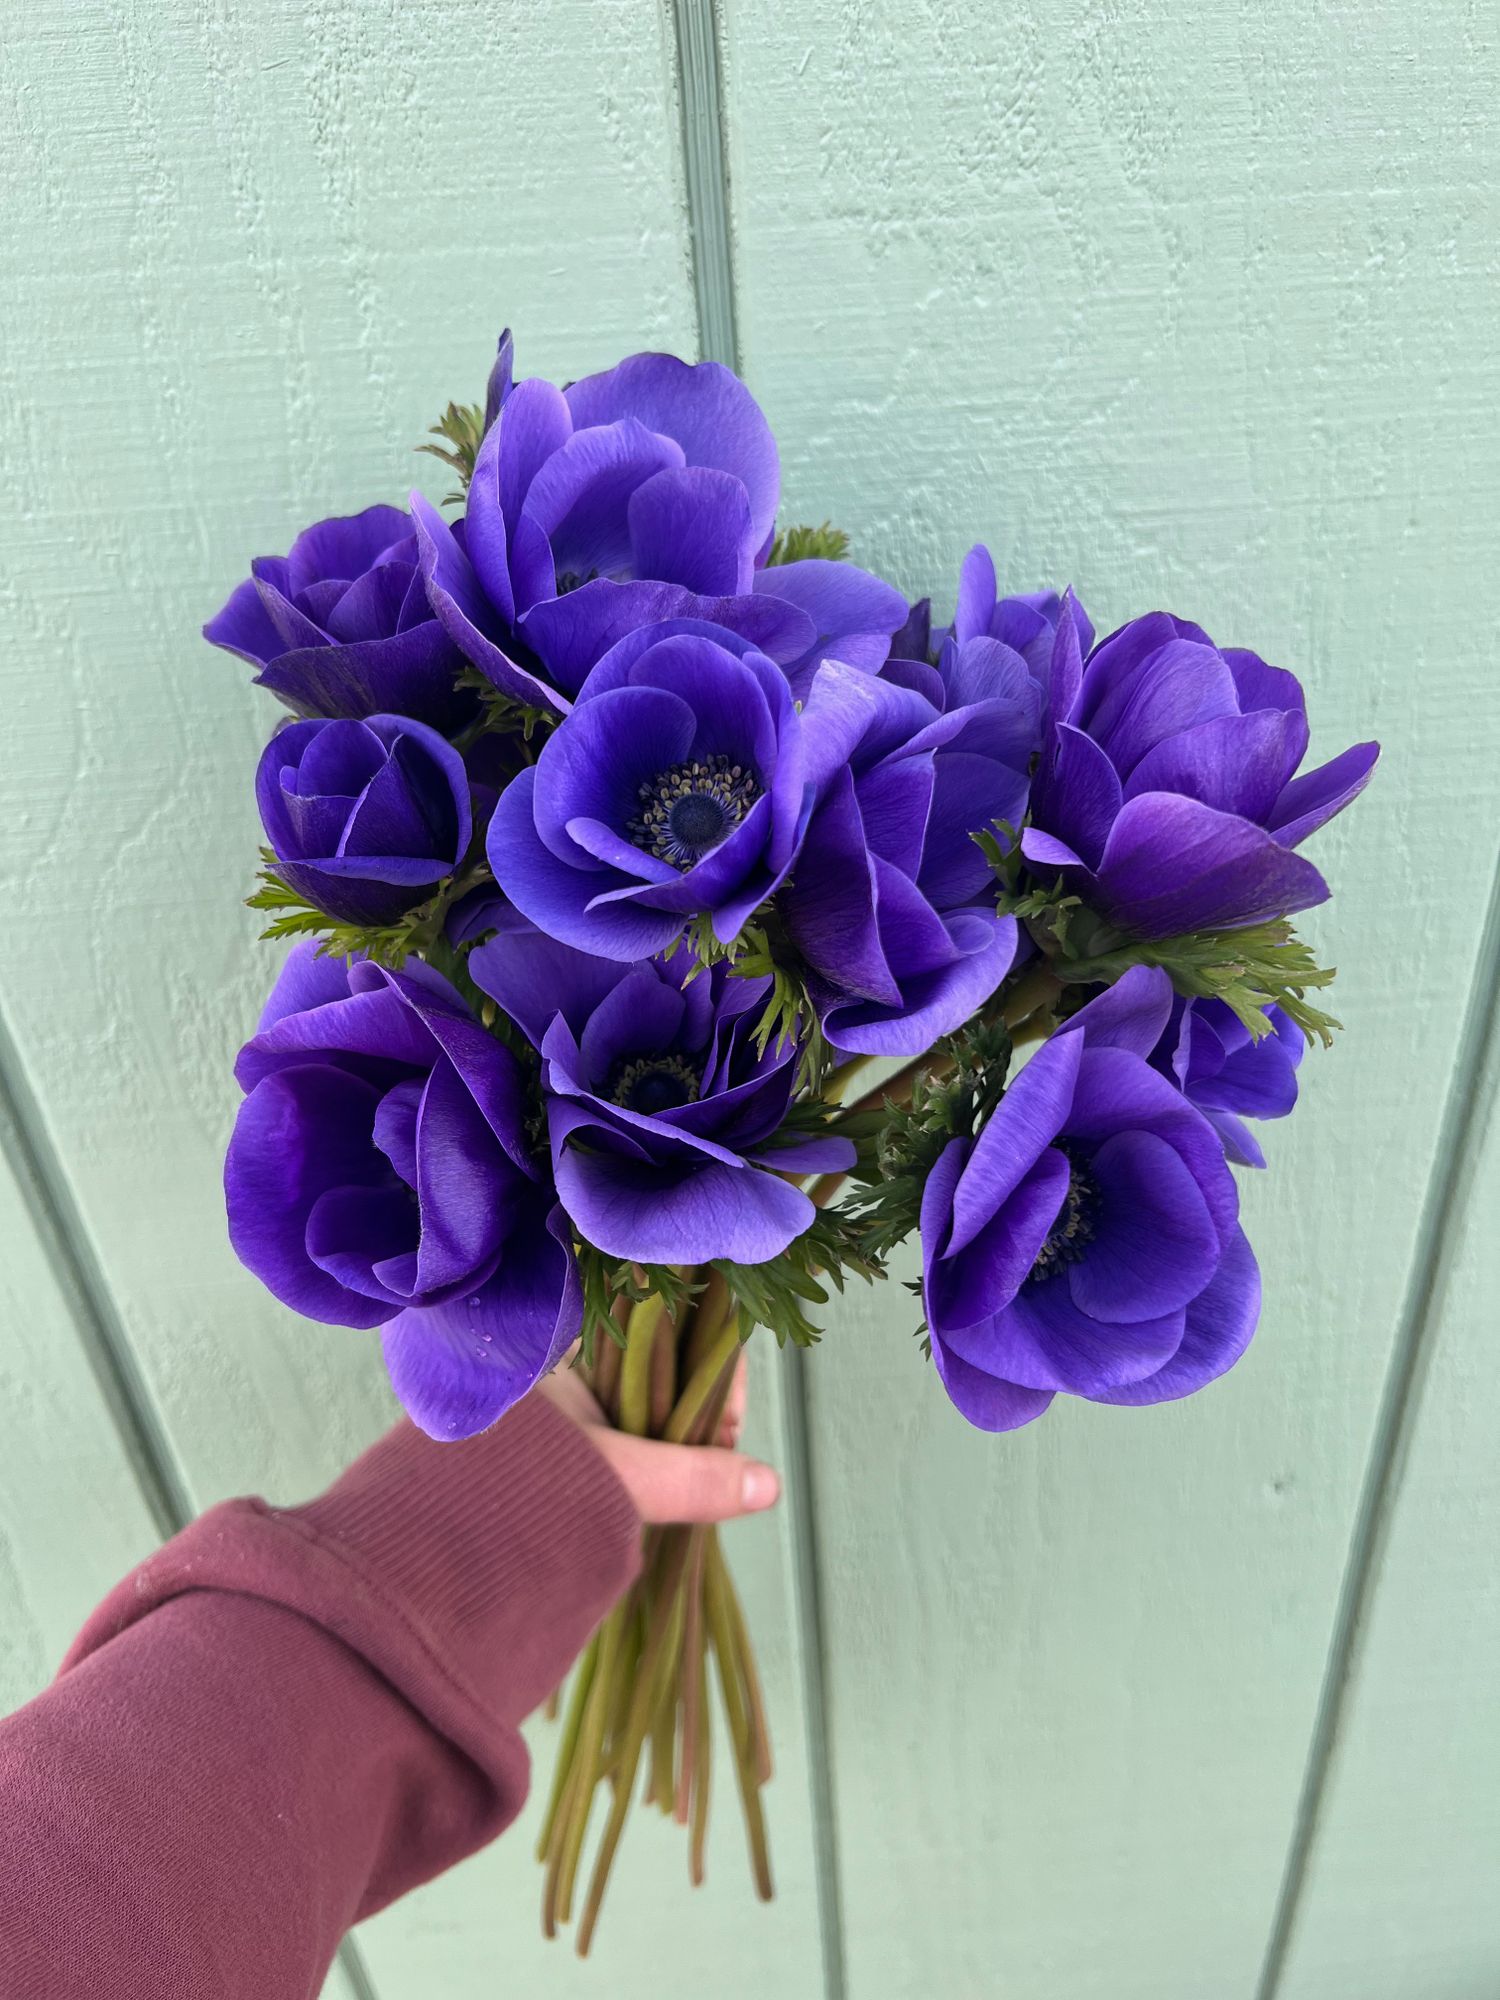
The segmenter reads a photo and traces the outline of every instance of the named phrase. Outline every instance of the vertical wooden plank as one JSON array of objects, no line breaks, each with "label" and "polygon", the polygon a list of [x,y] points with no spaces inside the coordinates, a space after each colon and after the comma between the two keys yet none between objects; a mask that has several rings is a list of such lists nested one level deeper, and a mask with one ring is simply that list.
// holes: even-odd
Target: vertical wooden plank
[{"label": "vertical wooden plank", "polygon": [[121,1573],[148,1553],[158,1539],[158,1521],[103,1400],[90,1361],[86,1302],[79,1295],[26,1145],[8,1079],[0,1076],[0,1398],[6,1411],[0,1473],[0,1714],[40,1693],[54,1675],[61,1655],[92,1607]]},{"label": "vertical wooden plank", "polygon": [[[478,394],[499,324],[514,321],[522,370],[576,376],[640,345],[693,353],[695,330],[671,38],[663,13],[622,0],[446,0],[418,9],[387,0],[46,1],[1,25],[0,114],[13,141],[0,284],[4,834],[0,873],[10,929],[0,988],[64,1177],[90,1236],[185,1487],[199,1505],[247,1488],[289,1498],[315,1489],[393,1414],[372,1342],[284,1314],[235,1266],[224,1239],[218,1168],[234,1105],[229,1063],[273,974],[244,909],[257,835],[248,781],[275,708],[196,635],[256,551],[283,549],[300,522],[448,481],[410,450],[448,396]],[[381,1994],[490,1995],[500,1971],[516,1990],[654,1992],[665,1908],[683,1961],[710,1965],[724,1994],[814,1990],[819,1954],[785,1519],[735,1530],[733,1553],[761,1643],[783,1759],[771,1801],[782,1895],[770,1913],[753,1905],[728,1788],[714,1830],[711,1890],[688,1895],[680,1835],[644,1825],[631,1839],[600,1943],[608,1971],[581,1973],[564,1946],[542,1946],[525,1832],[370,1926],[362,1941]],[[762,1375],[761,1446],[777,1456],[781,1404],[772,1373]],[[89,1533],[92,1501],[68,1535]]]},{"label": "vertical wooden plank", "polygon": [[[1391,750],[1370,802],[1316,843],[1339,895],[1310,929],[1340,959],[1345,1041],[1305,1066],[1304,1101],[1245,1200],[1269,1281],[1261,1339],[1236,1375],[1196,1402],[1148,1413],[1072,1407],[1005,1441],[967,1432],[920,1361],[900,1290],[845,1305],[810,1368],[849,1984],[855,2000],[1004,1991],[1011,2000],[1233,2000],[1255,1989],[1296,1808],[1349,1536],[1421,1211],[1495,849],[1493,782],[1500,718],[1466,580],[1484,571],[1495,501],[1492,186],[1497,48],[1467,9],[1290,5],[1185,11],[1158,0],[1083,12],[1046,0],[1016,10],[882,0],[734,0],[726,10],[725,71],[742,359],[784,442],[791,512],[851,529],[857,554],[948,606],[959,556],[982,535],[1016,589],[1073,580],[1104,627],[1163,601],[1304,674],[1322,752],[1375,732]],[[1454,1739],[1470,1725],[1455,1689]]]},{"label": "vertical wooden plank", "polygon": [[1479,998],[1490,1010],[1487,1056],[1464,1079],[1473,1100],[1458,1123],[1462,1148],[1428,1292],[1418,1304],[1421,1351],[1396,1436],[1396,1455],[1346,1678],[1339,1690],[1338,1727],[1296,1896],[1288,1950],[1270,1992],[1276,2000],[1405,2000],[1406,1995],[1481,1996],[1494,1991],[1500,1957],[1500,1727],[1493,1698],[1500,1679],[1500,1574],[1495,1561],[1500,1493],[1495,1444],[1500,1418],[1495,1357],[1500,1328],[1500,1116],[1500,1049],[1492,980]]}]

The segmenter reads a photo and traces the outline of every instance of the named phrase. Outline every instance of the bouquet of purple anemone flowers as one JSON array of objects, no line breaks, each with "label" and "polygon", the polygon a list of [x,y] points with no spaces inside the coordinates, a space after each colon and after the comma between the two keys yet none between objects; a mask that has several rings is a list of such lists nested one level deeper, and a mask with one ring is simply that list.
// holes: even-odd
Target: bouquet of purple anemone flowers
[{"label": "bouquet of purple anemone flowers", "polygon": [[[756,1326],[803,1345],[831,1285],[881,1276],[908,1237],[921,1242],[922,1341],[939,1384],[970,1424],[998,1433],[1036,1420],[1060,1394],[1123,1407],[1184,1397],[1229,1369],[1254,1332],[1260,1287],[1231,1168],[1264,1165],[1252,1123],[1292,1109],[1302,1046],[1335,1025],[1311,998],[1329,981],[1288,921],[1329,894],[1302,844],[1364,787],[1378,750],[1366,743],[1304,772],[1310,730],[1298,680],[1174,615],[1150,612],[1100,640],[1072,590],[1003,596],[983,546],[963,561],[950,625],[850,561],[832,528],[777,530],[778,450],[754,398],[725,367],[645,353],[566,387],[515,377],[505,335],[481,407],[449,406],[431,446],[460,476],[451,518],[419,496],[306,528],[284,557],[261,558],[206,629],[290,709],[257,768],[270,938],[298,937],[236,1067],[244,1093],[225,1168],[233,1247],[276,1297],[316,1321],[380,1330],[390,1381],[413,1420],[438,1440],[475,1434],[570,1358],[619,1427],[701,1445],[715,1437],[741,1344]],[[595,1795],[608,1811],[579,1926],[585,1950],[642,1763],[651,1800],[690,1826],[692,1877],[703,1874],[712,1657],[759,1890],[771,1893],[760,1791],[771,1764],[746,1624],[713,1529],[653,1530],[638,1583],[593,1639],[576,1671],[543,1841],[546,1929],[570,1918]]]}]

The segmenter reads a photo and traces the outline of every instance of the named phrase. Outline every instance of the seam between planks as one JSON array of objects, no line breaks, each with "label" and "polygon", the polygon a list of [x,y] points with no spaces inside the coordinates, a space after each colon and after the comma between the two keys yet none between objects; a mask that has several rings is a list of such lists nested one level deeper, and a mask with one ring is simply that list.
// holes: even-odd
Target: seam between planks
[{"label": "seam between planks", "polygon": [[1446,1272],[1466,1213],[1500,1051],[1496,1017],[1500,1002],[1500,866],[1497,862],[1475,969],[1438,1134],[1436,1159],[1423,1204],[1415,1251],[1349,1546],[1332,1637],[1283,1879],[1255,2000],[1276,2000],[1286,1966],[1337,1745],[1344,1704],[1353,1682],[1412,1434],[1419,1411]]},{"label": "seam between planks", "polygon": [[716,0],[672,0],[680,121],[680,135],[700,356],[738,369],[738,350],[729,212],[728,177],[724,141]]},{"label": "seam between planks", "polygon": [[[0,1014],[0,1147],[12,1164],[28,1220],[67,1308],[104,1406],[158,1533],[164,1540],[183,1528],[196,1511],[146,1384],[31,1086],[17,1045],[4,1016]],[[379,2000],[356,1945],[346,1939],[337,1956],[354,2000]]]},{"label": "seam between planks", "polygon": [[70,1313],[99,1392],[158,1531],[164,1539],[185,1525],[195,1511],[151,1398],[31,1087],[20,1052],[5,1020],[0,1015],[0,1143],[12,1161],[31,1225]]},{"label": "seam between planks", "polygon": [[827,1712],[827,1651],[822,1613],[823,1587],[817,1529],[817,1492],[810,1439],[806,1351],[791,1344],[781,1353],[784,1385],[784,1435],[786,1440],[793,1575],[806,1738],[819,1927],[823,1961],[825,2000],[845,2000],[844,1925]]}]

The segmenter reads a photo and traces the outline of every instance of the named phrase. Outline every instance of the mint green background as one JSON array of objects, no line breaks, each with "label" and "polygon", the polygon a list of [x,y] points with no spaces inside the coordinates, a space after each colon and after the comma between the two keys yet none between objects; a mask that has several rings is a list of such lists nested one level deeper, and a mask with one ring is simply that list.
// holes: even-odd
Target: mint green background
[{"label": "mint green background", "polygon": [[758,1352],[758,1446],[790,1465],[789,1505],[732,1537],[765,1663],[781,1762],[771,1801],[781,1896],[768,1912],[750,1900],[732,1808],[716,1824],[708,1889],[689,1894],[676,1832],[643,1821],[632,1831],[591,1968],[539,1940],[526,1829],[370,1925],[329,1987],[343,1999],[657,1993],[668,1983],[803,2000],[1490,2000],[1500,1986],[1500,1523],[1494,1018],[1500,726],[1487,601],[1496,584],[1498,35],[1489,12],[1463,3],[979,5],[976,0],[479,0],[41,0],[0,23],[5,178],[0,246],[0,1133],[0,1694],[33,1693],[95,1596],[183,1512],[240,1490],[305,1495],[386,1421],[390,1406],[369,1341],[296,1323],[238,1271],[223,1241],[217,1169],[234,1101],[228,1063],[271,974],[242,906],[256,831],[247,781],[270,711],[195,631],[257,551],[281,549],[300,522],[443,481],[408,449],[448,395],[475,392],[503,317],[527,371],[573,376],[642,344],[736,355],[782,437],[789,517],[841,521],[864,559],[943,601],[968,542],[983,535],[1016,588],[1072,579],[1102,624],[1164,602],[1303,674],[1322,751],[1376,732],[1388,755],[1367,803],[1318,839],[1339,898],[1311,927],[1341,963],[1339,1048],[1307,1060],[1303,1104],[1245,1199],[1268,1274],[1263,1332],[1240,1370],[1204,1398],[1151,1413],[1068,1407],[1010,1440],[982,1439],[951,1414],[909,1336],[905,1293],[851,1296],[804,1367]]}]

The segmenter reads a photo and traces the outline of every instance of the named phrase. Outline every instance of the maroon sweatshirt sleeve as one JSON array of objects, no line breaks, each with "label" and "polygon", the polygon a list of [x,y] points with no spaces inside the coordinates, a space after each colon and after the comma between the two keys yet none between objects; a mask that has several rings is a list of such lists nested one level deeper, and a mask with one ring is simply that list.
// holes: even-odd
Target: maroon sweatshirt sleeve
[{"label": "maroon sweatshirt sleeve", "polygon": [[0,1996],[12,2000],[310,2000],[348,1926],[485,1844],[512,1820],[527,1793],[528,1757],[516,1725],[543,1699],[635,1570],[640,1527],[627,1494],[581,1431],[534,1395],[481,1438],[441,1446],[401,1424],[318,1499],[290,1510],[242,1499],[212,1509],[125,1579],[93,1614],[51,1688],[0,1725]]}]

